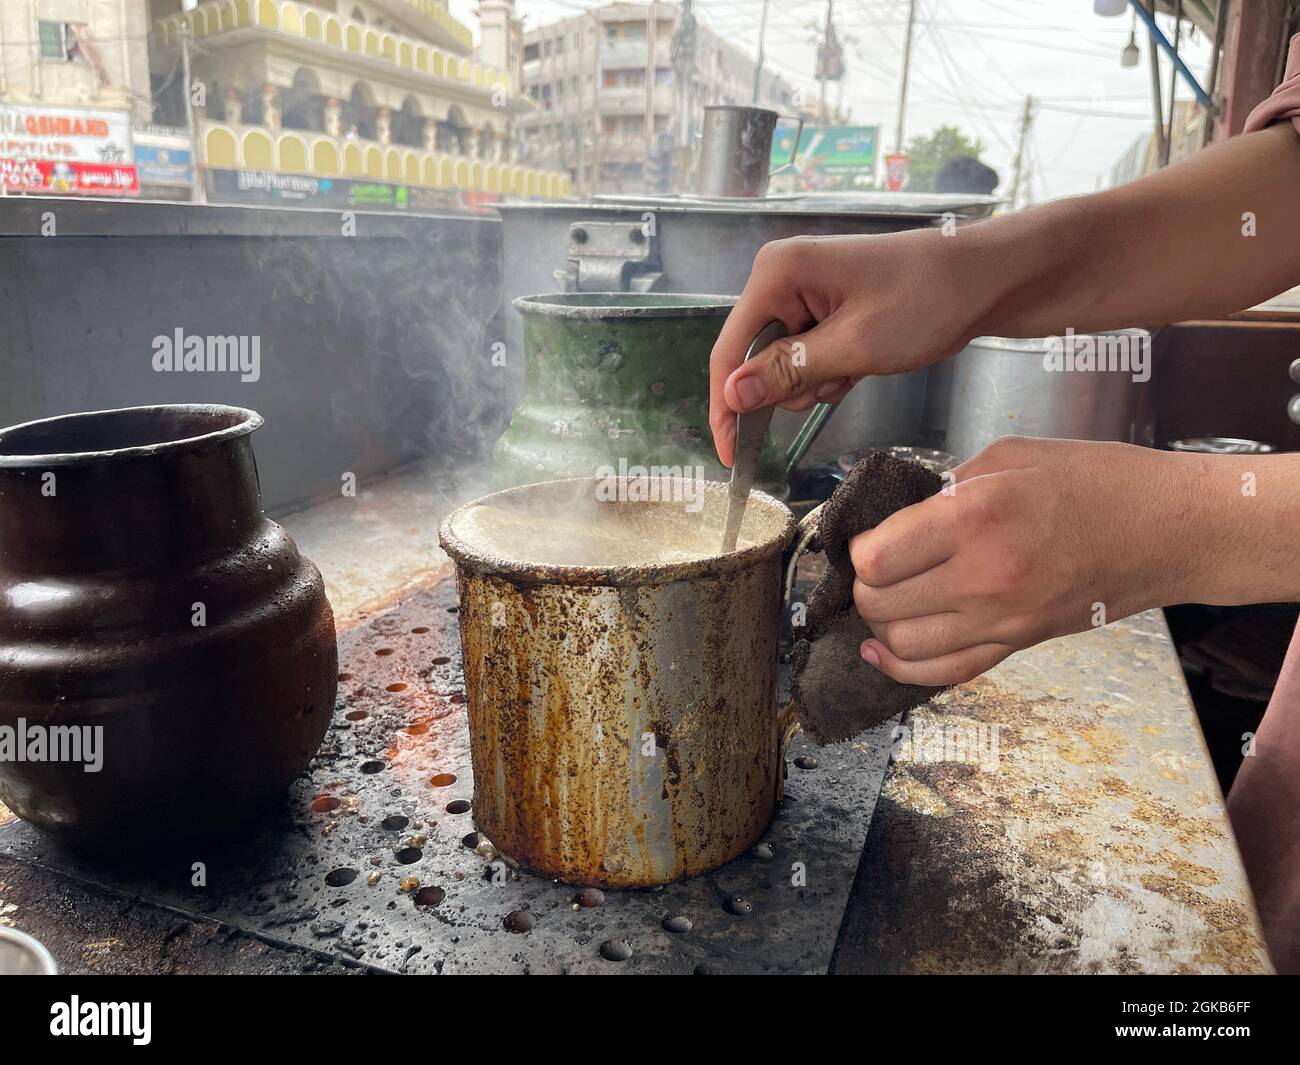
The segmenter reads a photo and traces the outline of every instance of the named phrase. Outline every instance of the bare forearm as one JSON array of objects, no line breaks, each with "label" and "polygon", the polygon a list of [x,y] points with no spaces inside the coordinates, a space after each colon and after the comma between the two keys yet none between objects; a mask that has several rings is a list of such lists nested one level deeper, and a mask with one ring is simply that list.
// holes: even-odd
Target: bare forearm
[{"label": "bare forearm", "polygon": [[873,635],[863,646],[863,658],[903,683],[951,684],[972,678],[1019,649],[1155,607],[1191,602],[1227,605],[1300,601],[1300,455],[1210,456],[1173,453],[1111,442],[1003,438],[957,468],[955,489],[901,510],[852,541],[849,552],[855,569],[854,602]]},{"label": "bare forearm", "polygon": [[[714,346],[710,362],[710,424],[723,462],[730,463],[736,413],[774,404],[802,410],[817,402],[836,402],[864,375],[905,373],[957,354],[976,335],[1037,337],[1133,326],[1154,326],[1241,310],[1300,283],[1300,137],[1288,122],[1235,138],[1147,178],[1107,192],[1006,215],[953,231],[946,227],[877,235],[795,238],[768,243],[757,256],[749,280]],[[776,317],[792,332],[746,362],[745,351],[757,332]]]},{"label": "bare forearm", "polygon": [[1242,310],[1300,282],[1300,137],[1288,122],[1261,132],[1237,137],[1149,177],[1103,193],[1055,203],[973,226],[958,235],[953,250],[969,259],[978,277],[997,271],[990,302],[978,324],[977,333],[1014,336],[1056,335],[1071,327],[1079,331],[1140,325],[1151,326]]},{"label": "bare forearm", "polygon": [[1300,454],[1253,456],[1207,456],[1159,454],[1158,483],[1146,487],[1134,486],[1136,492],[1153,493],[1158,498],[1149,533],[1155,552],[1152,564],[1166,571],[1166,591],[1159,606],[1181,601],[1231,605],[1270,602],[1300,602]]}]

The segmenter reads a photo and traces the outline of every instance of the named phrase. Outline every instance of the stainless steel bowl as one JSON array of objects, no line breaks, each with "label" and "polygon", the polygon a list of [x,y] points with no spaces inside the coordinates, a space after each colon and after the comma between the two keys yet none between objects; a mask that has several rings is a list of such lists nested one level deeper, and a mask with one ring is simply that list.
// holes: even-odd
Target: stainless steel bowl
[{"label": "stainless steel bowl", "polygon": [[1211,454],[1258,454],[1274,452],[1274,448],[1269,444],[1255,440],[1227,437],[1199,437],[1173,440],[1168,442],[1167,447],[1171,451]]},{"label": "stainless steel bowl", "polygon": [[57,975],[58,969],[56,961],[47,949],[33,937],[14,928],[0,927],[0,975]]}]

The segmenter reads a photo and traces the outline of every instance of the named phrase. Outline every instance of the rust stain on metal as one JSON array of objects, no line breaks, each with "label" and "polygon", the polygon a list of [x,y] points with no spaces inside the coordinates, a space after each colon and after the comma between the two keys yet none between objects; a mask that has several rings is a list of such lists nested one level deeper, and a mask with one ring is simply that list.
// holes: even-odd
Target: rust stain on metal
[{"label": "rust stain on metal", "polygon": [[[784,506],[764,497],[750,507],[762,540],[734,554],[696,561],[610,567],[534,565],[486,557],[457,537],[455,513],[443,525],[442,543],[458,564],[459,619],[473,761],[475,822],[498,849],[529,869],[568,881],[605,886],[649,886],[714,869],[750,848],[770,822],[776,800],[780,765],[776,692],[782,549],[793,530],[793,520]],[[704,527],[720,526],[726,486],[712,486],[705,496]],[[555,482],[505,493],[561,491],[571,496],[574,482]]]},{"label": "rust stain on metal", "polygon": [[[736,602],[767,603],[775,616],[780,577],[776,565],[724,578],[640,589],[523,585],[491,576],[460,577],[461,628],[475,777],[475,822],[499,849],[527,867],[574,882],[621,886],[661,883],[718,866],[754,844],[770,819],[776,792],[775,628],[737,625],[729,610]],[[692,631],[705,634],[702,647],[680,647],[676,657],[655,652],[672,646],[666,601],[692,616]]]}]

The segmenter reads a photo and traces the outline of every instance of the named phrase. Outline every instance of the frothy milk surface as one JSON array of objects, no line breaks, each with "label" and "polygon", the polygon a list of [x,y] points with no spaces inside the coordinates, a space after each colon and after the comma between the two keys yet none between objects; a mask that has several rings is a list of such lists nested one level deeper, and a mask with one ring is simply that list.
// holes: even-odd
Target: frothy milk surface
[{"label": "frothy milk surface", "polygon": [[[598,502],[585,497],[540,511],[534,502],[530,508],[485,504],[473,505],[455,519],[452,528],[458,537],[477,551],[512,562],[604,567],[697,561],[721,554],[722,528],[704,512],[690,513],[677,504],[647,502]],[[752,546],[752,540],[742,535],[735,550]]]}]

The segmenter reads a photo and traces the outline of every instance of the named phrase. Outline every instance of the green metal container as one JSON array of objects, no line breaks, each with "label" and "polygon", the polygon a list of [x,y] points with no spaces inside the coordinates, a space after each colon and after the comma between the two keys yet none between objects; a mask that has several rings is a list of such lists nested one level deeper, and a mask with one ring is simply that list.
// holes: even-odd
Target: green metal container
[{"label": "green metal container", "polygon": [[[513,302],[523,319],[525,390],[510,424],[495,447],[494,485],[499,488],[562,478],[589,477],[635,467],[703,467],[706,480],[727,480],[730,474],[717,460],[707,416],[709,354],[735,299],[728,296],[585,292],[523,297]],[[758,486],[782,499],[787,493],[784,456],[769,437],[760,462]]]}]

